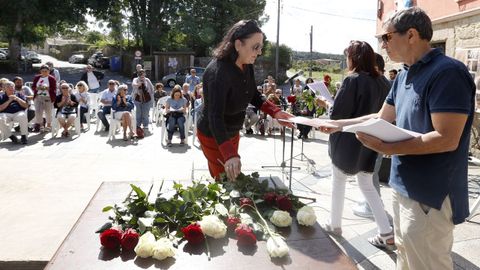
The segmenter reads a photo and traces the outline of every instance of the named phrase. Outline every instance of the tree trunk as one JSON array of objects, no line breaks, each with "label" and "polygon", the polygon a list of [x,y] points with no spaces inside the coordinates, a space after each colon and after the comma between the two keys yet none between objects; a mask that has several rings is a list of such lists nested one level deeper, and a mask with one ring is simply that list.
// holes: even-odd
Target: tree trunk
[{"label": "tree trunk", "polygon": [[20,68],[21,54],[21,43],[19,37],[21,36],[22,28],[22,15],[18,13],[17,23],[16,23],[14,32],[12,36],[9,41],[9,49],[10,61],[13,73],[14,72],[18,72],[19,66]]}]

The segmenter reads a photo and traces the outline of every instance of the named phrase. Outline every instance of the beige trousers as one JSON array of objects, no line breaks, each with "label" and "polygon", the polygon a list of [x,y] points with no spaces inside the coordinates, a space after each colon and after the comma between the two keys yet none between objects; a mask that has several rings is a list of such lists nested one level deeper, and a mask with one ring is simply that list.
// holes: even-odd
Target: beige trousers
[{"label": "beige trousers", "polygon": [[47,124],[51,124],[52,120],[52,113],[53,105],[51,101],[49,96],[38,96],[34,99],[35,115],[35,123],[38,124],[42,125],[43,123],[43,112],[45,112],[45,116]]},{"label": "beige trousers", "polygon": [[453,263],[451,253],[453,242],[453,233],[454,225],[452,219],[452,211],[449,196],[445,198],[440,211],[403,196],[394,191],[393,196],[394,230],[395,228],[395,243],[397,247],[397,270],[436,270],[453,269]]},{"label": "beige trousers", "polygon": [[12,134],[11,129],[10,122],[18,122],[20,127],[21,135],[28,135],[28,125],[27,114],[23,111],[19,111],[19,112],[11,114],[12,113],[0,113],[0,130],[4,135],[5,139],[11,136]]}]

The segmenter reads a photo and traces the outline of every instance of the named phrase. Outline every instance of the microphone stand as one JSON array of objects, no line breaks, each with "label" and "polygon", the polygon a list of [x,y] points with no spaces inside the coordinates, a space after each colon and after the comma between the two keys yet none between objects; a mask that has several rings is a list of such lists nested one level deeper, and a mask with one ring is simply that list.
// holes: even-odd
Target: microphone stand
[{"label": "microphone stand", "polygon": [[[282,170],[287,167],[286,166],[285,154],[286,146],[286,130],[285,126],[282,126],[282,131],[283,129],[282,136],[282,161],[280,165],[281,166],[275,165],[271,165],[261,166],[261,168],[282,168]],[[293,90],[293,80],[289,80],[290,84],[291,94]],[[300,167],[292,167],[292,165],[290,162],[290,171],[294,168],[300,170]],[[294,129],[292,129],[292,141],[293,139],[294,133]],[[293,141],[292,143],[292,152],[293,150]],[[291,177],[291,172],[290,175]]]}]

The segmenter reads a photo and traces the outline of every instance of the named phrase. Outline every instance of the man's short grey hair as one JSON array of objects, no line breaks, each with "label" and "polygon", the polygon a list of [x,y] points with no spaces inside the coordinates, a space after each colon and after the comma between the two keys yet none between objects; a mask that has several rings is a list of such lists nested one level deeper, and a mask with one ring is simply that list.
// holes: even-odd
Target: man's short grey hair
[{"label": "man's short grey hair", "polygon": [[415,7],[410,8],[401,10],[395,13],[383,23],[384,27],[392,26],[397,32],[401,34],[407,32],[410,28],[414,28],[418,31],[420,38],[425,40],[430,41],[433,35],[432,23],[430,19],[426,13],[421,8]]}]

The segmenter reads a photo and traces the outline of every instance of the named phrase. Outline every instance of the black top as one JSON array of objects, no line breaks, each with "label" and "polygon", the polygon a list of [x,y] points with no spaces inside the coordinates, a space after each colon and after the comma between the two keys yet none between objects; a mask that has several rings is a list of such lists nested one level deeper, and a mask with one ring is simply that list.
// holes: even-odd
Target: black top
[{"label": "black top", "polygon": [[57,95],[55,100],[54,107],[57,108],[56,116],[58,113],[67,114],[72,114],[77,113],[77,109],[78,103],[76,96],[74,94],[70,94],[70,100],[74,102],[74,105],[64,105],[61,107],[58,106],[58,102],[59,104],[62,100],[63,96],[64,95],[61,94]]},{"label": "black top", "polygon": [[257,90],[254,75],[254,69],[253,65],[245,65],[244,72],[234,63],[227,60],[219,60],[215,59],[210,62],[205,71],[203,77],[204,108],[198,120],[198,129],[206,136],[214,137],[218,145],[237,135],[243,124],[245,116],[246,108],[249,102],[257,108],[261,107],[265,99]]},{"label": "black top", "polygon": [[[378,112],[381,108],[390,89],[390,84],[384,76],[374,78],[363,72],[361,73],[354,73],[345,78],[339,91],[336,96],[331,115],[331,119],[347,119],[354,118]],[[334,165],[345,173],[350,174],[355,174],[359,172],[373,172],[377,153],[365,147],[358,141],[353,133],[342,132],[338,132],[330,135],[329,140],[329,154]]]}]

